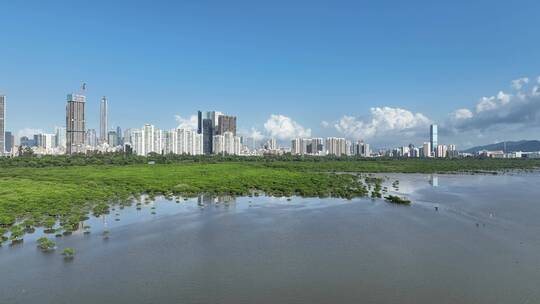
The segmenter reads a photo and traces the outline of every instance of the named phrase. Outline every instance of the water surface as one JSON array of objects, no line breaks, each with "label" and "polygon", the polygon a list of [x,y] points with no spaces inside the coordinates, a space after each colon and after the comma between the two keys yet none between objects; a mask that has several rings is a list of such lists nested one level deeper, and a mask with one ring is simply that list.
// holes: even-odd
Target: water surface
[{"label": "water surface", "polygon": [[[390,204],[382,200],[361,199],[347,200],[333,199],[252,197],[228,198],[217,203],[210,197],[178,202],[160,199],[137,210],[133,207],[112,211],[109,216],[88,221],[93,230],[89,236],[79,233],[56,240],[59,248],[72,247],[78,252],[72,261],[65,261],[58,253],[44,254],[35,248],[35,236],[28,237],[21,246],[0,248],[0,303],[431,303],[540,303],[540,176],[536,174],[491,176],[481,175],[387,175],[388,190],[411,197],[413,205],[409,207]],[[105,229],[111,230],[109,238],[105,240],[101,233]],[[395,178],[400,181],[397,188],[391,187]]]}]

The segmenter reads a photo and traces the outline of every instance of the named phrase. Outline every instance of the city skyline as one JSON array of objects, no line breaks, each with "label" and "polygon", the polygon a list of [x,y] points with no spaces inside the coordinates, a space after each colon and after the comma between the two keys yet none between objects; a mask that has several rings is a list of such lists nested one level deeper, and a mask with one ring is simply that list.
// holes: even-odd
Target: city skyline
[{"label": "city skyline", "polygon": [[[510,3],[472,4],[464,1],[425,5],[421,11],[411,11],[408,4],[383,5],[374,3],[363,5],[352,3],[328,6],[324,2],[272,3],[257,11],[249,2],[238,1],[228,6],[200,6],[159,0],[153,5],[136,3],[127,12],[122,4],[97,1],[81,9],[81,5],[63,0],[47,6],[35,0],[23,4],[12,2],[0,4],[5,16],[0,22],[5,31],[5,48],[0,49],[0,93],[10,97],[7,129],[18,138],[37,129],[47,132],[62,124],[65,93],[83,80],[90,84],[87,93],[87,128],[99,130],[99,99],[105,94],[111,101],[109,126],[136,126],[146,123],[160,123],[159,127],[165,129],[195,121],[198,109],[219,109],[240,117],[237,134],[274,137],[286,143],[294,137],[335,136],[366,140],[379,148],[424,141],[427,125],[438,123],[439,135],[463,147],[508,140],[537,139],[540,129],[539,70],[539,43],[530,37],[535,34],[534,14],[540,5],[534,1],[515,6]],[[61,18],[74,12],[82,16],[66,26]],[[47,41],[42,39],[41,31],[49,33]],[[141,45],[140,36],[148,42]],[[301,14],[303,23],[296,22]],[[520,45],[517,57],[515,45]]]}]

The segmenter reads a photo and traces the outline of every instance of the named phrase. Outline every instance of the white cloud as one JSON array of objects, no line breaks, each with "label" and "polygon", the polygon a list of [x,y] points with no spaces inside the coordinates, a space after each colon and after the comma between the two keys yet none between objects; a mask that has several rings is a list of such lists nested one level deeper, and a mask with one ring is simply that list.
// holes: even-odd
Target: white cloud
[{"label": "white cloud", "polygon": [[259,141],[263,139],[264,137],[264,136],[261,132],[254,128],[251,128],[251,131],[248,136],[253,138],[254,140]]},{"label": "white cloud", "polygon": [[402,135],[409,136],[416,134],[416,130],[429,125],[430,121],[427,117],[420,113],[414,113],[404,109],[388,107],[376,107],[370,109],[371,117],[365,120],[350,116],[344,116],[334,124],[335,129],[346,136],[365,139],[373,137],[377,135],[384,135],[393,132],[398,132]]},{"label": "white cloud", "polygon": [[192,115],[188,118],[183,118],[183,117],[179,115],[175,115],[175,119],[178,124],[177,128],[182,129],[188,129],[192,130],[197,129],[198,125],[198,119],[196,115]]},{"label": "white cloud", "polygon": [[330,123],[326,121],[322,121],[321,124],[322,127],[324,128],[328,128],[330,125]]},{"label": "white cloud", "polygon": [[464,109],[459,109],[455,111],[452,115],[452,118],[455,120],[460,120],[469,119],[473,117],[473,113],[469,109],[463,108]]},{"label": "white cloud", "polygon": [[[453,130],[456,134],[465,131],[485,131],[490,128],[497,126],[505,126],[504,130],[508,131],[511,126],[519,128],[527,127],[536,127],[540,126],[540,84],[531,84],[532,88],[528,87],[529,79],[525,77],[511,81],[511,86],[516,90],[515,94],[507,94],[501,91],[495,96],[481,98],[476,105],[474,115],[470,110],[464,109],[459,109],[450,116],[449,124],[445,128],[449,130]],[[536,82],[540,82],[539,78]]]},{"label": "white cloud", "polygon": [[523,78],[516,79],[511,81],[511,86],[516,90],[521,90],[522,87],[529,82],[529,79],[526,77],[521,77]]},{"label": "white cloud", "polygon": [[502,91],[498,91],[500,92],[495,96],[487,97],[482,97],[476,106],[476,112],[479,113],[486,111],[491,111],[496,109],[507,104],[511,101],[512,97],[512,95],[507,94]]},{"label": "white cloud", "polygon": [[281,115],[272,114],[269,118],[264,124],[264,129],[268,132],[270,136],[276,138],[280,140],[286,140],[298,137],[311,137],[311,129],[307,129],[302,126],[287,116]]}]

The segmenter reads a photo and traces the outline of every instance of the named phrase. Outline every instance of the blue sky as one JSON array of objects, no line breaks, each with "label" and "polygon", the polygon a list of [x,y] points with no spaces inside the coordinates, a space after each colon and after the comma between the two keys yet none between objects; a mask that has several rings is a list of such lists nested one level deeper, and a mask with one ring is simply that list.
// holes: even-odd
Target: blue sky
[{"label": "blue sky", "polygon": [[[527,89],[533,90],[540,71],[540,41],[538,37],[540,2],[534,1],[348,1],[1,1],[0,93],[8,95],[8,129],[16,131],[26,128],[50,130],[56,125],[64,125],[65,94],[77,90],[82,80],[88,84],[87,122],[89,128],[98,128],[99,98],[105,94],[110,100],[111,124],[128,128],[151,122],[162,128],[176,127],[175,114],[187,118],[199,110],[217,110],[238,116],[239,127],[247,133],[257,130],[260,134],[277,136],[284,140],[294,135],[363,137],[380,146],[412,142],[418,144],[427,136],[426,123],[436,122],[442,125],[443,142],[468,145],[506,139],[538,138],[539,114],[527,120],[508,119],[503,125],[490,118],[524,112],[510,109],[519,94],[512,91],[511,80],[527,77]],[[510,103],[500,102],[500,107],[490,108],[490,116],[477,109],[482,97],[496,96],[500,90],[514,97]],[[451,116],[457,109],[472,109],[471,123],[456,123]],[[538,99],[528,91],[527,105],[536,111]]]}]

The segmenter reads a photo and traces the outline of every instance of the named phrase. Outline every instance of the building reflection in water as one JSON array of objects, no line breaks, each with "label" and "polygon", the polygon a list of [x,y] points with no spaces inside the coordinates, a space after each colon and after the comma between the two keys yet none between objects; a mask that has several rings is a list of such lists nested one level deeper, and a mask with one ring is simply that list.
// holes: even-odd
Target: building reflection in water
[{"label": "building reflection in water", "polygon": [[436,175],[430,175],[429,183],[430,183],[432,187],[438,187],[439,185],[438,180],[438,176]]},{"label": "building reflection in water", "polygon": [[229,195],[220,195],[204,194],[200,194],[197,199],[198,205],[200,206],[204,206],[212,204],[228,204],[235,203],[237,199],[233,196]]}]

